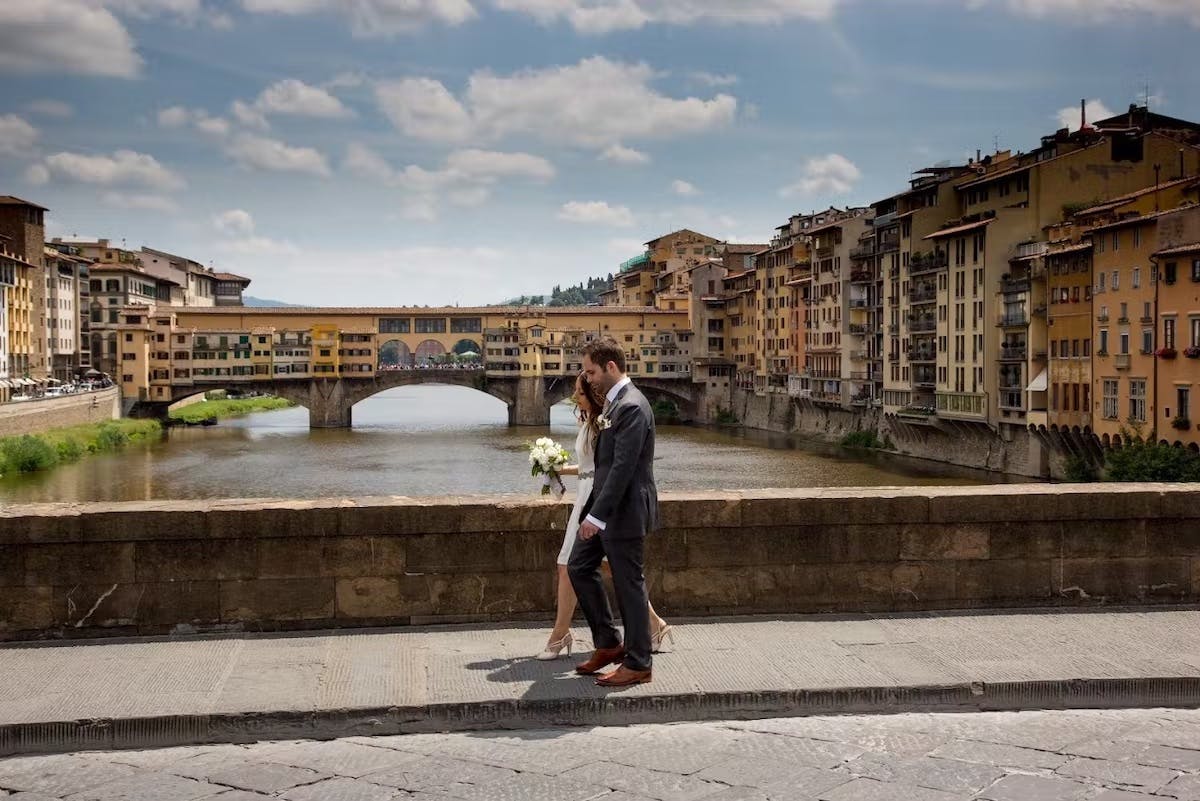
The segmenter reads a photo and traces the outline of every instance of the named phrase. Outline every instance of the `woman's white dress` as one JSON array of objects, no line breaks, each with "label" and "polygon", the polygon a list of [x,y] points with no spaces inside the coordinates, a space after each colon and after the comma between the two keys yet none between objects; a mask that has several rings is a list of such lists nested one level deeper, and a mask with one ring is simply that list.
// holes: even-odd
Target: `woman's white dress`
[{"label": "woman's white dress", "polygon": [[581,519],[582,508],[592,493],[595,467],[594,448],[588,426],[581,425],[577,437],[575,451],[579,469],[578,492],[566,529],[562,546],[556,562],[560,565],[566,565],[577,537]]}]

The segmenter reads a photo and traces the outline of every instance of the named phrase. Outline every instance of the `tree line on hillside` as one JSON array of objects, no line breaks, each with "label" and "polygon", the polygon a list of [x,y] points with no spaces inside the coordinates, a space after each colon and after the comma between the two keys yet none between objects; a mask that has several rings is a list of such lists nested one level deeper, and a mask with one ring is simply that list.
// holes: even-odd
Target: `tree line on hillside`
[{"label": "tree line on hillside", "polygon": [[564,288],[560,285],[555,286],[549,295],[525,295],[507,300],[499,305],[512,306],[521,306],[525,305],[554,307],[573,306],[585,306],[591,303],[599,303],[601,294],[611,289],[614,276],[610,273],[607,277],[593,277],[577,285]]}]

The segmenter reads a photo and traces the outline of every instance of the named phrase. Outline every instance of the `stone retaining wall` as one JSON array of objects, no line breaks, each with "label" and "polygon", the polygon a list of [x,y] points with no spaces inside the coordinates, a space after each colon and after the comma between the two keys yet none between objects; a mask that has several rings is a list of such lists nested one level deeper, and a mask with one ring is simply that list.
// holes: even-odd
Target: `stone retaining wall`
[{"label": "stone retaining wall", "polygon": [[[564,503],[507,498],[414,499],[386,498],[319,501],[241,501],[12,506],[0,509],[0,639],[409,624],[552,618],[554,560],[569,507]],[[678,493],[663,497],[663,530],[652,536],[647,549],[647,573],[655,606],[670,616],[765,613],[880,612],[957,608],[1195,602],[1200,599],[1200,488],[1170,485],[1010,486]]]},{"label": "stone retaining wall", "polygon": [[108,421],[120,418],[119,388],[112,387],[99,391],[48,399],[0,405],[0,437],[39,433],[50,429]]}]

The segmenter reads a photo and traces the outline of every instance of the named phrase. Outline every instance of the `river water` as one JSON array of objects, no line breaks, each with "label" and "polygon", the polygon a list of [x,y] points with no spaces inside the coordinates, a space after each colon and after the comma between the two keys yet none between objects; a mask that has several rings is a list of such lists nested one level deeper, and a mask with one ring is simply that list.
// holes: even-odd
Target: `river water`
[{"label": "river water", "polygon": [[[164,441],[130,447],[121,452],[88,458],[46,473],[0,479],[0,499],[10,503],[278,497],[307,498],[374,495],[533,494],[537,487],[527,472],[526,443],[547,433],[571,449],[576,430],[570,407],[554,407],[550,429],[508,428],[505,405],[492,397],[464,388],[427,385],[390,390],[355,405],[353,430],[309,430],[307,410],[298,408],[252,415],[208,428],[174,428]],[[663,425],[658,430],[655,473],[662,490],[973,484],[995,479],[946,466],[880,454],[855,454],[782,435]]]}]

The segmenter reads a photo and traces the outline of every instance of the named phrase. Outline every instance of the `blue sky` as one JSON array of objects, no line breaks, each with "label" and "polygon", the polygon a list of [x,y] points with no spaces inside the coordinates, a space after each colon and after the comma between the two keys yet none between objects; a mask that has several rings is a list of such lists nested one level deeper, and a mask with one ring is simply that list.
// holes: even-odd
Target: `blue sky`
[{"label": "blue sky", "polygon": [[1200,31],[1200,0],[8,0],[0,4],[0,190],[47,205],[51,235],[99,237],[176,252],[253,278],[252,295],[320,305],[484,304],[609,272],[653,236],[684,226],[723,238],[763,242],[792,212],[873,201],[903,188],[912,169],[993,148],[1030,149],[1065,116],[1077,125],[1079,98],[1088,98],[1095,112],[1122,110],[1149,89],[1153,109],[1200,119],[1194,44]]}]

